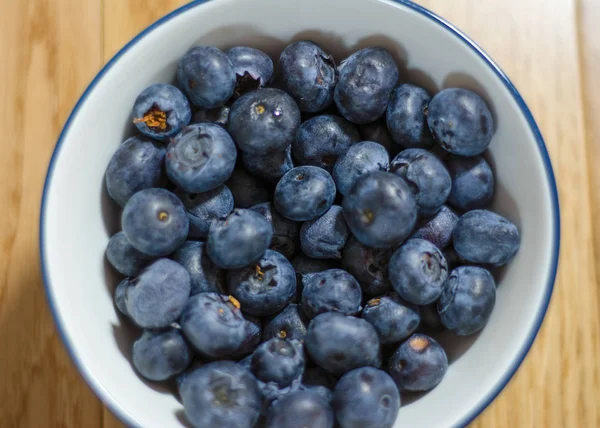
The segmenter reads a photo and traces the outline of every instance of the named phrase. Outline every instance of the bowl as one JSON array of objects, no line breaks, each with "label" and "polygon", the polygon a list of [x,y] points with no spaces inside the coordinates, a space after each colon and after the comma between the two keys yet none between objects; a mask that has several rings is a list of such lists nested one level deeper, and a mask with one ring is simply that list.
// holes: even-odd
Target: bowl
[{"label": "bowl", "polygon": [[493,209],[517,223],[522,233],[522,246],[516,258],[497,274],[498,288],[496,305],[488,325],[477,337],[446,341],[451,367],[440,385],[418,399],[404,400],[395,427],[425,426],[430,427],[464,426],[476,417],[499,393],[520,365],[536,336],[549,303],[557,267],[559,244],[559,214],[557,192],[549,157],[537,125],[518,91],[491,58],[451,24],[409,1],[360,0],[307,0],[286,3],[279,0],[223,0],[191,2],[155,23],[130,42],[101,70],[74,108],[59,139],[49,167],[41,208],[40,241],[42,268],[49,303],[59,332],[72,358],[91,388],[124,423],[130,426],[157,427],[180,426],[184,420],[181,405],[168,387],[158,387],[143,380],[134,371],[130,361],[132,343],[138,333],[119,318],[111,296],[117,280],[105,261],[104,253],[109,237],[119,229],[119,212],[106,195],[103,184],[104,172],[114,150],[133,131],[129,112],[138,93],[152,83],[173,81],[178,60],[191,46],[202,44],[226,48],[241,44],[263,49],[275,59],[284,46],[293,41],[311,38],[333,53],[338,62],[356,49],[375,45],[385,47],[394,55],[401,69],[401,80],[421,85],[433,92],[453,85],[475,90],[488,101],[497,126],[489,155],[496,171],[497,189]]}]

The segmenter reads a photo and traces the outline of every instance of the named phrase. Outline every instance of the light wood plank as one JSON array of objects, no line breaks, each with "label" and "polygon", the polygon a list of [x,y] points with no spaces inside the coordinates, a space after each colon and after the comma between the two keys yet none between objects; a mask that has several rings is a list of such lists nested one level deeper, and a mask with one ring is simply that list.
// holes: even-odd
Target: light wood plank
[{"label": "light wood plank", "polygon": [[4,427],[100,427],[102,408],[96,398],[83,381],[69,358],[58,336],[49,312],[40,274],[38,255],[38,217],[43,181],[50,155],[61,127],[79,94],[97,70],[101,60],[99,1],[80,2],[72,0],[56,2],[49,0],[4,2],[0,22],[0,37],[5,47],[0,68],[0,115],[3,119],[3,154],[0,158],[0,199],[6,218],[0,233],[0,331],[2,379],[0,383],[0,425]]}]

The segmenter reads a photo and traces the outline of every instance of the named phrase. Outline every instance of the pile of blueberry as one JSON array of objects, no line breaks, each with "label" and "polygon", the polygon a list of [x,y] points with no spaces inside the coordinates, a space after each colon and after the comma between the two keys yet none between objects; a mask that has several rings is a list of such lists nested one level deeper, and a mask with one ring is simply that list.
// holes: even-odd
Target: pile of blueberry
[{"label": "pile of blueberry", "polygon": [[468,90],[450,87],[432,96],[421,87],[399,83],[398,67],[389,52],[380,48],[361,49],[336,66],[333,57],[312,41],[289,44],[281,54],[275,80],[273,62],[265,53],[249,47],[235,47],[225,52],[213,47],[194,47],[178,62],[177,85],[155,84],[144,90],[135,101],[132,118],[140,134],[120,144],[105,173],[108,193],[122,208],[122,231],[110,238],[106,258],[125,277],[115,290],[116,307],[144,332],[133,345],[133,364],[141,376],[152,381],[175,379],[187,419],[196,427],[333,427],[391,427],[400,409],[400,394],[431,390],[443,379],[449,363],[444,349],[430,336],[444,330],[458,336],[471,335],[485,327],[495,304],[496,284],[489,269],[509,262],[521,245],[518,227],[503,217],[485,209],[494,196],[494,174],[483,155],[494,134],[493,118],[483,98]]}]

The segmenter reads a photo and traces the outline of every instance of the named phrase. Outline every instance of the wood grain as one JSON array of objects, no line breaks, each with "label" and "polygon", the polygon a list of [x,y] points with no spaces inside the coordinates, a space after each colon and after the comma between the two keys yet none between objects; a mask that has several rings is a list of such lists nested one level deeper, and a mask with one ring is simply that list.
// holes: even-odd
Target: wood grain
[{"label": "wood grain", "polygon": [[[600,5],[597,0],[420,0],[422,4],[443,16],[471,36],[501,65],[526,99],[545,137],[559,183],[562,221],[561,264],[551,307],[539,337],[521,369],[498,399],[473,423],[474,427],[498,428],[513,427],[600,427],[600,334],[598,264],[600,260],[600,225],[592,221],[600,216],[600,123],[600,46]],[[8,220],[0,230],[0,344],[1,381],[0,386],[0,427],[67,427],[114,428],[121,425],[99,402],[79,376],[59,340],[47,308],[39,271],[37,240],[39,202],[46,167],[58,133],[76,99],[99,68],[136,33],[186,1],[179,0],[26,0],[7,2],[0,17],[0,34],[7,47],[0,69],[0,116],[4,121],[3,155],[0,159],[0,202]]]}]

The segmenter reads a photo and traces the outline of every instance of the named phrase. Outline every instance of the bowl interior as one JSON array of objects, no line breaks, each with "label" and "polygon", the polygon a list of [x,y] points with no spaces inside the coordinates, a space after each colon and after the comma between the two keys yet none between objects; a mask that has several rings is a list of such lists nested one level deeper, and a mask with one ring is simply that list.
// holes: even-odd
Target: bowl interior
[{"label": "bowl interior", "polygon": [[482,56],[454,32],[414,7],[391,1],[365,0],[305,0],[301,2],[284,2],[277,0],[224,0],[187,6],[135,40],[102,72],[82,100],[64,132],[50,170],[42,216],[42,257],[50,302],[67,345],[78,366],[92,387],[127,424],[149,427],[178,426],[182,420],[181,406],[169,387],[158,387],[141,380],[130,365],[131,344],[138,333],[118,316],[111,299],[116,280],[105,262],[104,251],[110,235],[119,229],[118,209],[106,197],[103,184],[104,171],[114,150],[133,130],[129,120],[131,107],[138,92],[152,83],[173,81],[178,59],[195,44],[217,45],[220,49],[242,44],[263,49],[275,59],[286,44],[296,40],[312,39],[334,54],[337,62],[359,48],[376,45],[391,50],[400,66],[402,80],[424,86],[432,92],[454,85],[476,90],[491,105],[497,129],[490,151],[498,182],[494,209],[518,224],[522,234],[522,248],[513,262],[499,273],[497,303],[488,326],[476,338],[462,339],[442,338],[452,364],[442,384],[419,399],[405,400],[396,426],[452,426],[466,424],[495,396],[520,362],[538,328],[550,295],[557,254],[557,216],[553,183],[545,152],[538,144],[537,137],[512,90]]}]

